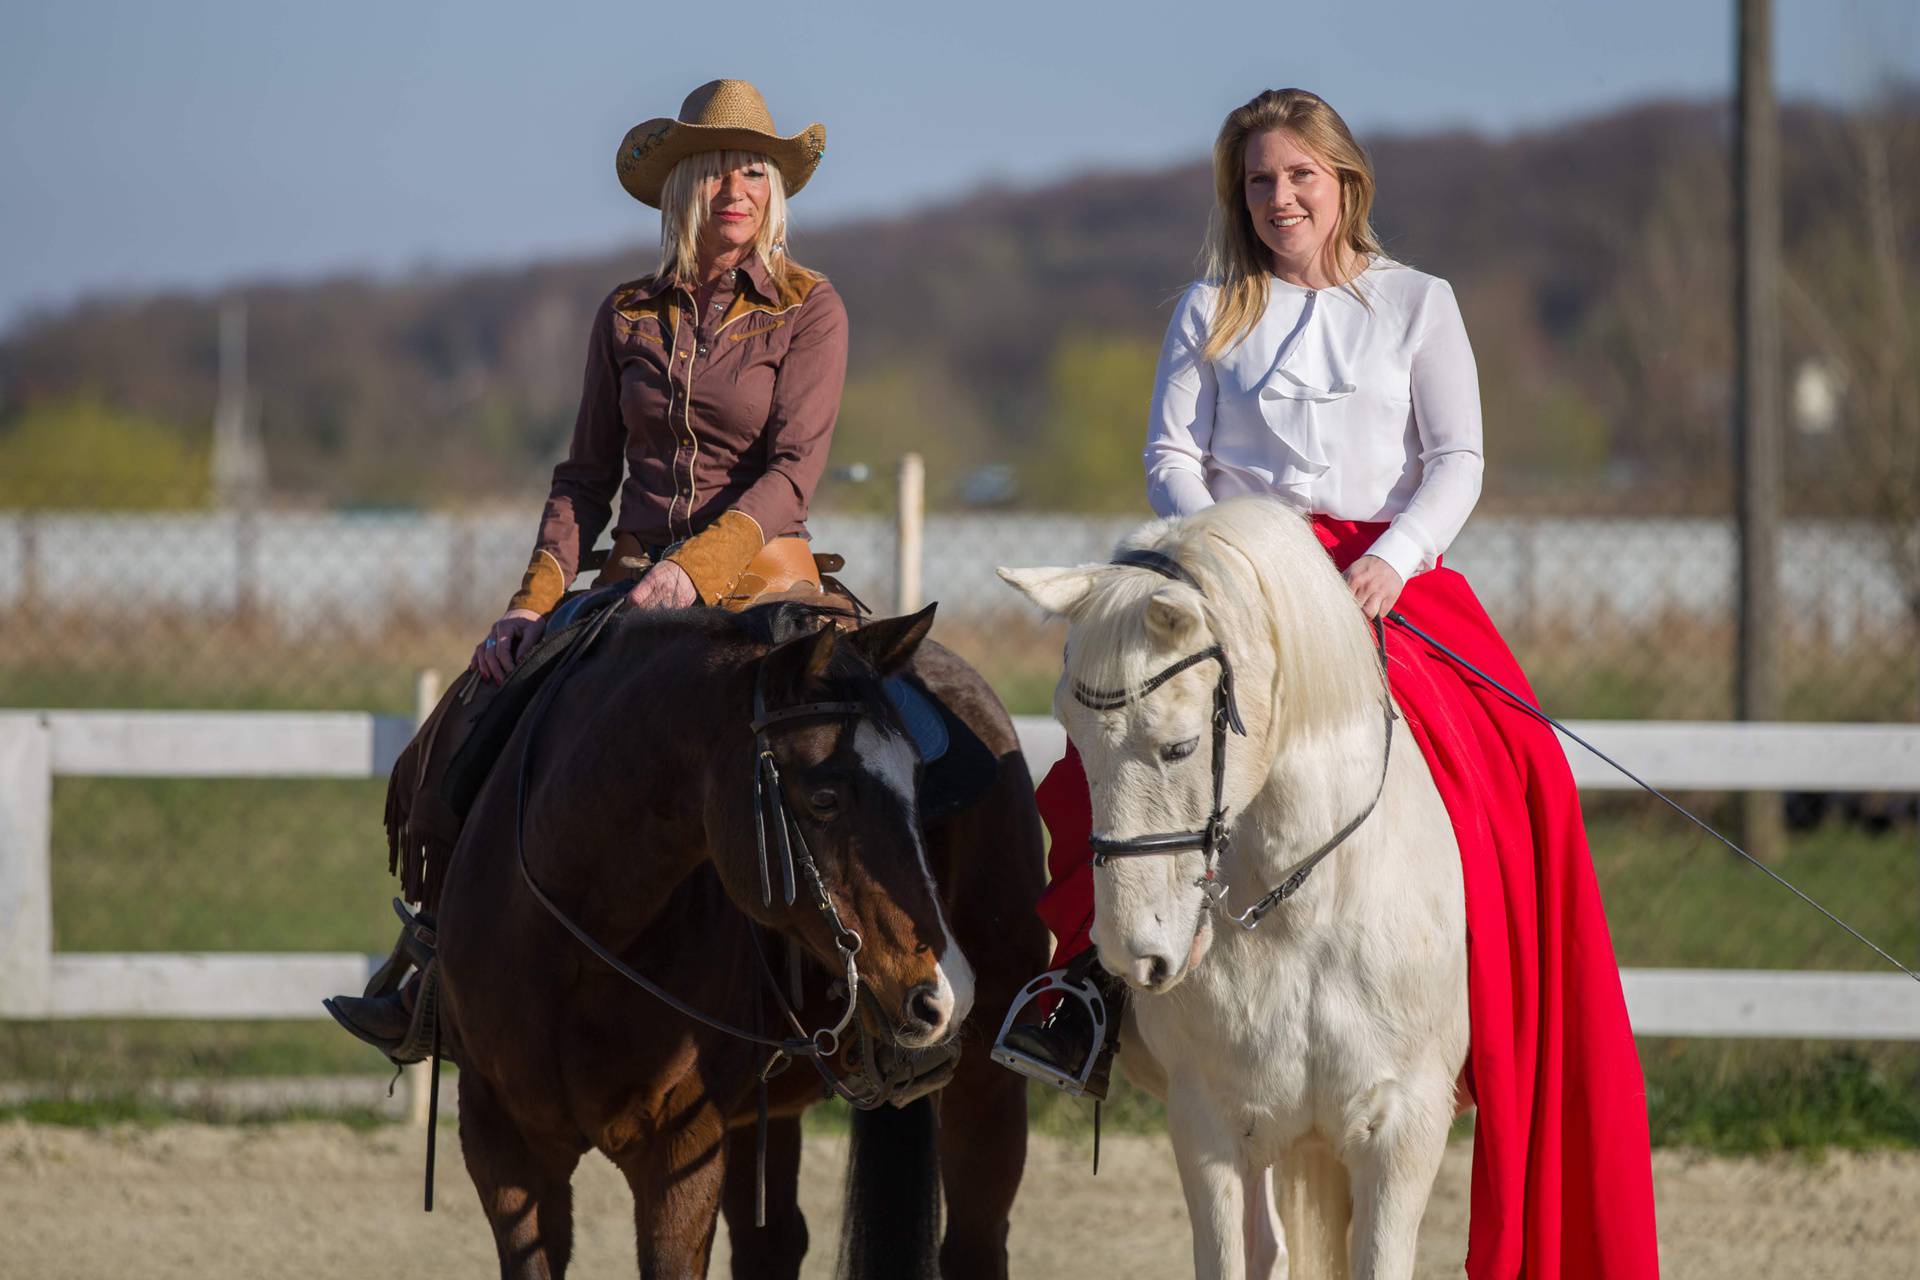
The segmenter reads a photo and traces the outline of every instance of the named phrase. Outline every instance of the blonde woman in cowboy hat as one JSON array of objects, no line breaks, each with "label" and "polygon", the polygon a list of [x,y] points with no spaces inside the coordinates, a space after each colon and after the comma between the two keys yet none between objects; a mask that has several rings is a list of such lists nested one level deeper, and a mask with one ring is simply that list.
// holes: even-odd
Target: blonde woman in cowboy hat
[{"label": "blonde woman in cowboy hat", "polygon": [[473,665],[488,681],[502,681],[525,654],[609,518],[616,491],[621,499],[615,545],[601,581],[637,576],[630,598],[640,607],[718,603],[771,539],[804,536],[808,503],[823,469],[844,379],[848,327],[843,304],[825,277],[794,264],[787,254],[787,200],[808,182],[824,153],[824,128],[817,123],[792,136],[780,136],[757,89],[743,81],[719,80],[689,94],[677,118],[649,120],[628,132],[616,159],[620,180],[630,195],[661,212],[661,257],[653,274],[614,288],[593,321],[581,403],[568,457],[557,466],[524,583],[474,653]]},{"label": "blonde woman in cowboy hat", "polygon": [[[639,608],[728,603],[737,584],[818,579],[806,539],[808,505],[825,463],[845,377],[847,314],[832,284],[789,258],[787,199],[807,185],[824,152],[824,128],[816,123],[791,136],[779,134],[758,89],[741,80],[716,80],[693,90],[675,118],[649,119],[626,134],[615,161],[622,187],[661,214],[660,259],[652,274],[614,287],[592,319],[580,405],[567,457],[557,466],[523,583],[474,652],[470,666],[479,679],[499,685],[530,651],[619,502],[612,550],[596,585],[633,581],[627,598]],[[411,984],[383,995],[334,998],[326,1006],[348,1031],[392,1054],[407,1037],[413,1004]],[[443,864],[459,825],[450,814],[426,839],[434,846],[419,861]],[[432,805],[422,785],[406,803]],[[409,898],[431,897],[420,884],[409,883]]]}]

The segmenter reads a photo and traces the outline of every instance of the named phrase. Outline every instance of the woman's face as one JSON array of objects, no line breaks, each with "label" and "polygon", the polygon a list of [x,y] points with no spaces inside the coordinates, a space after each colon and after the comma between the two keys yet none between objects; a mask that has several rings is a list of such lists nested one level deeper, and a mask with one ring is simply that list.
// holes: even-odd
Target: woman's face
[{"label": "woman's face", "polygon": [[1340,222],[1341,181],[1333,169],[1288,130],[1270,130],[1252,135],[1246,142],[1244,156],[1246,206],[1258,236],[1272,254],[1277,266],[1297,271],[1314,266]]},{"label": "woman's face", "polygon": [[732,169],[708,180],[705,193],[708,213],[700,234],[700,251],[709,256],[747,247],[754,243],[765,221],[770,192],[769,178],[764,163],[752,162]]}]

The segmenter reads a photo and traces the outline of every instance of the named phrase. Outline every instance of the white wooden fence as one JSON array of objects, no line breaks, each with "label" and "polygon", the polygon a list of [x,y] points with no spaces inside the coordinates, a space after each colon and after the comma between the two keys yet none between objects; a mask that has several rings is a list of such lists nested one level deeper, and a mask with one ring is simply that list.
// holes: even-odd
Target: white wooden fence
[{"label": "white wooden fence", "polygon": [[[413,731],[410,719],[356,713],[40,711],[0,713],[0,1019],[108,1018],[297,1019],[322,1017],[321,996],[359,989],[378,958],[356,953],[59,953],[52,948],[50,877],[51,795],[54,777],[361,778],[384,776]],[[1576,722],[1572,727],[1661,787],[1920,792],[1920,725],[1856,725]],[[1892,973],[1689,970],[1626,970],[1623,981],[1635,1030],[1647,1035],[1920,1040],[1920,984]],[[1050,719],[1017,718],[1027,758],[1037,777],[1064,751],[1064,734]],[[1590,790],[1622,790],[1632,785],[1574,746],[1569,752],[1578,784]]]}]

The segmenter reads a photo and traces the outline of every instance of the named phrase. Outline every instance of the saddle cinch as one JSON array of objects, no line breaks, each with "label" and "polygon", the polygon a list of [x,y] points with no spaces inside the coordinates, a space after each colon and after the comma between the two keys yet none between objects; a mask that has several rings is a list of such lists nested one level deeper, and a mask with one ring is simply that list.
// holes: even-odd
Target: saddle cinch
[{"label": "saddle cinch", "polygon": [[[478,791],[532,698],[594,616],[617,599],[652,566],[652,558],[626,534],[619,535],[610,553],[589,553],[581,567],[602,569],[592,589],[570,593],[553,612],[542,638],[502,685],[491,684],[469,669],[456,679],[399,757],[390,778],[385,814],[390,871],[400,876],[404,897],[432,911],[437,903],[445,867]],[[843,556],[814,553],[804,537],[775,537],[762,548],[718,607],[733,611],[785,599],[810,606],[838,626],[857,627],[866,607],[831,575],[845,566]]]}]

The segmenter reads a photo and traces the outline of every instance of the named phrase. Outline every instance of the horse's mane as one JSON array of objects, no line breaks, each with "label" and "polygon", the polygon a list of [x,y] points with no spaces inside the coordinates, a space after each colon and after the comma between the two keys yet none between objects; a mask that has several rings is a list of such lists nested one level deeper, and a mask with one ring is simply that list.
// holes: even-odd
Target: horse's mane
[{"label": "horse's mane", "polygon": [[[1209,629],[1241,667],[1255,644],[1271,653],[1282,704],[1276,713],[1283,731],[1331,726],[1378,709],[1381,687],[1373,640],[1345,584],[1304,518],[1275,499],[1253,496],[1219,503],[1191,516],[1150,522],[1123,539],[1116,551],[1152,550],[1176,560],[1201,586]],[[1091,686],[1112,689],[1137,687],[1160,659],[1147,632],[1147,601],[1169,581],[1148,569],[1113,565],[1102,572],[1078,610],[1069,663],[1076,678]]]},{"label": "horse's mane", "polygon": [[[802,603],[785,601],[736,611],[703,608],[629,611],[610,631],[609,641],[636,665],[661,652],[675,639],[698,638],[698,660],[707,667],[749,663],[781,644],[816,632],[828,623],[830,611]],[[862,702],[879,725],[892,732],[906,732],[876,673],[861,659],[843,635],[828,664],[809,688],[815,692],[833,691],[839,699]]]}]

